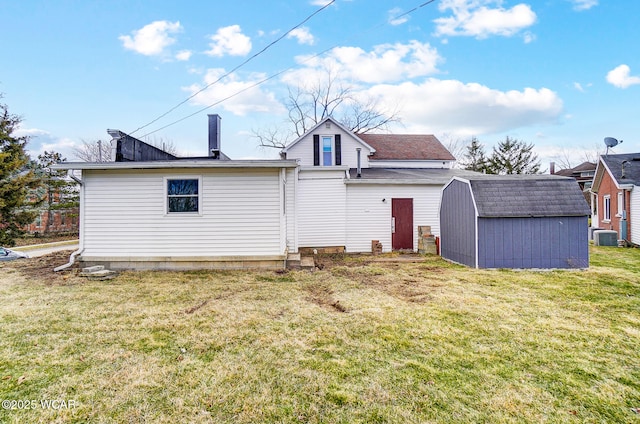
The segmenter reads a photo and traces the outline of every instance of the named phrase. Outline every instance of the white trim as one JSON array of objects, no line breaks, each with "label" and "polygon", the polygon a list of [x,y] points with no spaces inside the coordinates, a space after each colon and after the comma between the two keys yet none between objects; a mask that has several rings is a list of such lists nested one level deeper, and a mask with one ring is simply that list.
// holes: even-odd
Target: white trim
[{"label": "white trim", "polygon": [[[175,175],[163,176],[164,209],[164,217],[202,217],[203,215],[202,207],[203,185],[202,175],[195,175],[186,174],[182,175]],[[170,212],[168,204],[168,180],[198,180],[198,212]]]},{"label": "white trim", "polygon": [[52,165],[52,169],[91,170],[134,169],[170,169],[181,168],[185,169],[194,168],[294,168],[298,166],[297,160],[222,160],[200,159],[187,159],[179,160],[163,161],[131,162],[63,162]]},{"label": "white trim", "polygon": [[603,196],[603,217],[602,222],[609,223],[611,222],[611,196],[608,194]]},{"label": "white trim", "polygon": [[295,145],[312,133],[326,122],[330,121],[337,126],[347,134],[348,134],[359,143],[366,147],[370,151],[369,155],[375,152],[376,150],[365,142],[354,133],[332,118],[331,117],[327,117],[314,126],[308,130],[301,136],[296,139],[282,149],[282,152],[286,153]]}]

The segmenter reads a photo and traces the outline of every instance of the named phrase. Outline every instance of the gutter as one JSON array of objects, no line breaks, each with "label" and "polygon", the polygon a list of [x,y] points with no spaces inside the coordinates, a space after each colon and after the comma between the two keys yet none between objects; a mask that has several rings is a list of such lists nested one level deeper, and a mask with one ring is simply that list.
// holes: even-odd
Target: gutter
[{"label": "gutter", "polygon": [[79,248],[70,255],[69,262],[63,265],[54,268],[53,272],[59,272],[64,270],[72,266],[75,262],[75,258],[83,253],[84,249],[83,237],[84,233],[84,215],[83,211],[84,207],[84,185],[82,180],[73,175],[73,170],[69,168],[68,174],[70,178],[71,178],[80,185],[80,213],[79,220],[80,218],[79,239]]}]

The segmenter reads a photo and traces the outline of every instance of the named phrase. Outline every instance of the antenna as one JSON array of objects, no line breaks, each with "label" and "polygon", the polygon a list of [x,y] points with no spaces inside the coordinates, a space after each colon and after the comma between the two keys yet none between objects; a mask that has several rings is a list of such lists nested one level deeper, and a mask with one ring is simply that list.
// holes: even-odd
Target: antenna
[{"label": "antenna", "polygon": [[604,140],[604,142],[607,148],[606,147],[606,151],[605,155],[609,155],[608,154],[609,149],[614,147],[619,144],[623,142],[623,140],[618,141],[616,138],[610,137],[605,137]]}]

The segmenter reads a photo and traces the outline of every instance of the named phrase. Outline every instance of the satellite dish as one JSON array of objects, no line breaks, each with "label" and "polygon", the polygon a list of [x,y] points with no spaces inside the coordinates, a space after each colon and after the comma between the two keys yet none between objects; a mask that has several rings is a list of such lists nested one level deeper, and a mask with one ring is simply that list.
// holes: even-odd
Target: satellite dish
[{"label": "satellite dish", "polygon": [[605,145],[608,147],[615,147],[619,142],[618,140],[612,137],[605,137],[604,140]]},{"label": "satellite dish", "polygon": [[610,137],[605,137],[604,140],[604,142],[607,148],[606,150],[606,154],[608,154],[609,149],[614,147],[619,144],[623,142],[623,140],[618,141],[616,138]]}]

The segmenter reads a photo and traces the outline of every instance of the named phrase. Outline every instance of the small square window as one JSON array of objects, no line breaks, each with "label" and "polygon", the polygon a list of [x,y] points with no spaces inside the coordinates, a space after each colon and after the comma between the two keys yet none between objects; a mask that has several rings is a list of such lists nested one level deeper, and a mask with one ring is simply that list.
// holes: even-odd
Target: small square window
[{"label": "small square window", "polygon": [[199,212],[199,179],[167,179],[167,213],[195,213]]}]

